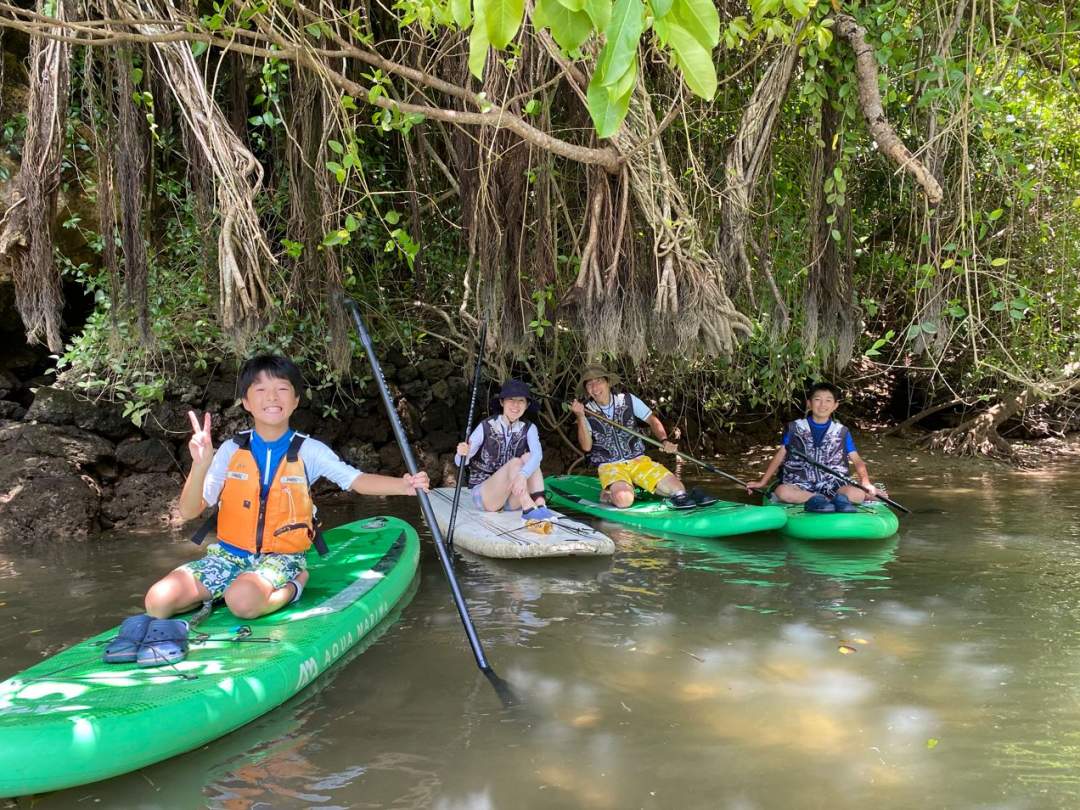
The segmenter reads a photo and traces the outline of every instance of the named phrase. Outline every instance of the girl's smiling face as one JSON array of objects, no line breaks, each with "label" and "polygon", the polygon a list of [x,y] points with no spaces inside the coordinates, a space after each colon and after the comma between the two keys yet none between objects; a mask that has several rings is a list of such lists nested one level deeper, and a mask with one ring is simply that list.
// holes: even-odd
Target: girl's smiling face
[{"label": "girl's smiling face", "polygon": [[502,412],[508,421],[513,422],[517,421],[521,418],[528,406],[528,400],[524,397],[509,397],[501,400]]}]

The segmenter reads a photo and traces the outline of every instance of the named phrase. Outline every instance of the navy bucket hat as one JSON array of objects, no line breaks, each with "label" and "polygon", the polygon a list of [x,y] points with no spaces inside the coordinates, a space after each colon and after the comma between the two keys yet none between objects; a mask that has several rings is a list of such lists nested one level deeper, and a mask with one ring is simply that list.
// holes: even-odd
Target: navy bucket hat
[{"label": "navy bucket hat", "polygon": [[519,397],[525,398],[527,403],[526,414],[536,410],[536,402],[527,384],[521,380],[511,379],[503,383],[497,395],[491,399],[490,404],[492,413],[497,415],[502,413],[501,402],[504,399]]}]

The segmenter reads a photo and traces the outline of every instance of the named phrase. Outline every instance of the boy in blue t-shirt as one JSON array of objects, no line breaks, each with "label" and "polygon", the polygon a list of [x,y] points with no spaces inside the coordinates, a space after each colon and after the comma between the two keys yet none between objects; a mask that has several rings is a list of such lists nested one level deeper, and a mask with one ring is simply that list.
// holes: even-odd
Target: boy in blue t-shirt
[{"label": "boy in blue t-shirt", "polygon": [[858,454],[852,437],[847,427],[831,418],[840,401],[840,390],[829,383],[817,383],[811,390],[807,401],[808,417],[788,423],[783,436],[782,446],[773,457],[761,479],[749,485],[748,490],[764,490],[775,473],[780,470],[780,483],[771,494],[782,503],[805,503],[807,511],[830,512],[851,512],[869,496],[864,490],[845,484],[838,478],[816,467],[788,450],[792,448],[808,458],[834,471],[837,475],[848,476],[850,463],[863,486],[870,490],[870,496],[876,494],[864,462]]}]

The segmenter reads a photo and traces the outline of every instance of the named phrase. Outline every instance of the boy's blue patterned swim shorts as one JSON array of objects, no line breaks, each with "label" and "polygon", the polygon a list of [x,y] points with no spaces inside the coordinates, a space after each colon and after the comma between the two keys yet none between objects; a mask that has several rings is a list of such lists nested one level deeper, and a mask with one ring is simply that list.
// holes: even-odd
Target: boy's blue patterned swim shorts
[{"label": "boy's blue patterned swim shorts", "polygon": [[276,590],[282,587],[306,568],[306,553],[286,554],[267,554],[243,556],[231,553],[216,543],[209,546],[204,557],[181,566],[179,570],[188,570],[211,594],[214,599],[221,598],[228,586],[242,573],[256,573]]}]

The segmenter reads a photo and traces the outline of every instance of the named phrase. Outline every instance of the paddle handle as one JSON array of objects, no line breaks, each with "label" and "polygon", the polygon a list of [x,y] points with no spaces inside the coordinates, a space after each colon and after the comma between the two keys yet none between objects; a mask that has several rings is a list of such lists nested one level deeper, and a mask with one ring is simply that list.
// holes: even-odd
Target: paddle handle
[{"label": "paddle handle", "polygon": [[[477,396],[479,388],[487,330],[487,321],[485,317],[481,325],[477,347],[477,359],[475,367],[464,441],[468,442],[472,432]],[[464,456],[461,461],[456,478],[455,489],[446,538],[446,543],[448,547],[452,548],[455,527],[464,476],[468,463],[468,456]]]},{"label": "paddle handle", "polygon": [[837,473],[828,467],[815,461],[796,449],[787,446],[786,450],[793,455],[818,469],[851,486],[853,486],[883,501],[887,504],[907,514],[911,514],[910,510],[880,492],[871,493],[869,489],[847,476]]},{"label": "paddle handle", "polygon": [[[593,411],[588,411],[587,416],[601,421],[659,448],[663,449],[663,443],[656,439],[641,433]],[[674,455],[685,460],[692,462],[711,472],[731,481],[747,489],[751,488],[748,483],[719,469],[715,466],[680,451],[675,451]],[[571,412],[570,404],[563,402],[562,406],[565,411]]]},{"label": "paddle handle", "polygon": [[[426,492],[417,488],[416,492],[423,516],[435,540],[435,548],[449,585],[457,609],[478,667],[486,673],[492,669],[487,661],[456,579],[451,561]],[[346,299],[362,344],[366,353],[385,408],[407,469],[411,475],[418,474],[418,469],[412,450],[394,406],[380,365],[356,303],[350,299]]]}]

